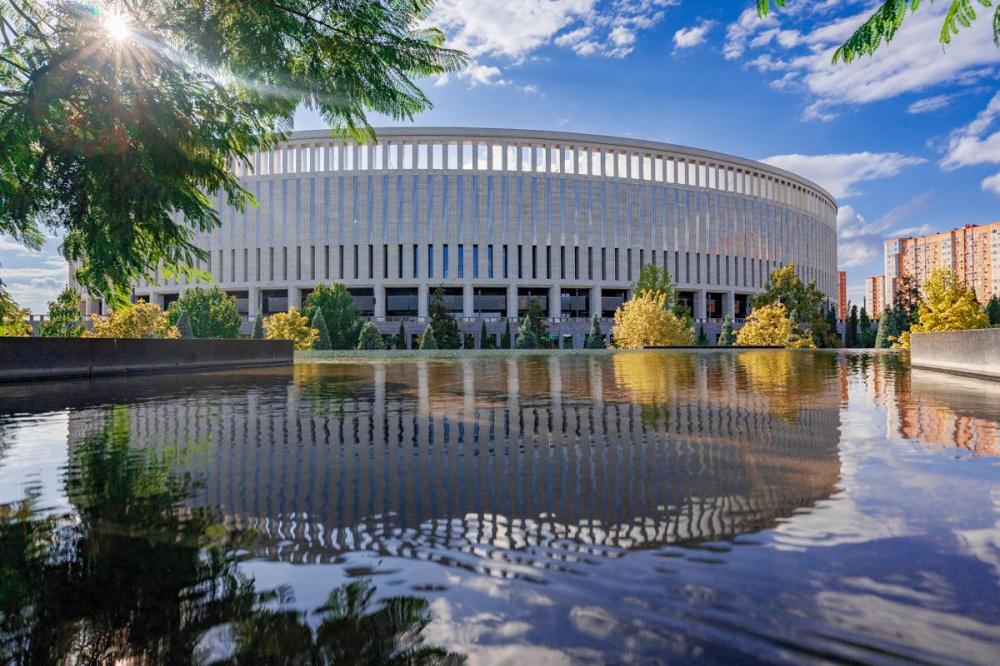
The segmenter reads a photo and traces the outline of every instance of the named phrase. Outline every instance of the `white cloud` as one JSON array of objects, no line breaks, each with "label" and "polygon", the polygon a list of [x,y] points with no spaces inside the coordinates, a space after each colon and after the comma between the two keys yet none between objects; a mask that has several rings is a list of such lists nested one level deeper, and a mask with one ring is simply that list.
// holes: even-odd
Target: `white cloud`
[{"label": "white cloud", "polygon": [[870,223],[850,205],[841,206],[838,210],[837,221],[838,243],[838,262],[841,269],[858,267],[880,258],[883,252],[884,240],[888,237],[913,236],[927,233],[931,230],[928,225],[904,227],[900,226],[929,205],[930,197],[928,193],[923,193],[892,209],[874,222]]},{"label": "white cloud", "polygon": [[[995,75],[1000,59],[1000,50],[993,44],[990,33],[981,22],[960,32],[942,55],[937,40],[947,3],[928,4],[908,17],[892,41],[884,45],[871,57],[861,57],[848,65],[831,62],[834,51],[870,14],[872,7],[866,2],[862,11],[829,19],[805,32],[783,28],[780,22],[797,20],[788,14],[772,14],[762,22],[750,8],[728,27],[724,55],[730,59],[741,59],[746,53],[757,52],[745,64],[764,72],[774,71],[773,62],[787,63],[788,68],[811,99],[803,116],[807,119],[829,120],[835,116],[839,106],[871,103],[943,85],[970,85]],[[931,97],[935,102],[915,103],[913,113],[932,110],[926,104],[943,106],[945,102],[940,95]],[[780,88],[792,88],[787,74]],[[761,51],[770,59],[760,59]]]},{"label": "white cloud", "polygon": [[916,100],[908,106],[907,112],[911,114],[918,114],[927,113],[947,107],[954,96],[942,94]]},{"label": "white cloud", "polygon": [[507,82],[501,78],[501,71],[498,67],[483,65],[472,63],[465,69],[458,74],[459,78],[467,79],[471,85],[506,85]]},{"label": "white cloud", "polygon": [[716,22],[711,20],[702,20],[696,25],[680,29],[675,32],[673,39],[675,49],[684,49],[694,47],[704,43],[708,34],[714,26]]},{"label": "white cloud", "polygon": [[989,192],[997,196],[1000,196],[1000,173],[998,173],[981,180],[981,187],[984,191]]},{"label": "white cloud", "polygon": [[971,123],[954,131],[950,137],[947,152],[940,165],[946,169],[953,169],[965,166],[980,164],[1000,163],[1000,129],[987,134],[1000,114],[1000,93],[997,93]]},{"label": "white cloud", "polygon": [[763,162],[782,168],[810,179],[822,186],[836,198],[848,197],[857,194],[854,185],[870,180],[895,176],[905,167],[925,162],[924,158],[893,153],[858,152],[843,154],[807,155],[796,154],[780,155],[765,158]]}]

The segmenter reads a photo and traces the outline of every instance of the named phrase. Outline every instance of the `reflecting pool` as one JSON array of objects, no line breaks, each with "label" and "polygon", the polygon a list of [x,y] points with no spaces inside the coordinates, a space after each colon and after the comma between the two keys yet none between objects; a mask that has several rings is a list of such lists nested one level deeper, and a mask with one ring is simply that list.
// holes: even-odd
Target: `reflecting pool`
[{"label": "reflecting pool", "polygon": [[684,661],[933,661],[995,663],[1000,642],[1000,384],[915,370],[897,353],[708,350],[693,352],[504,353],[334,357],[285,368],[0,386],[0,663],[527,663],[602,663]]}]

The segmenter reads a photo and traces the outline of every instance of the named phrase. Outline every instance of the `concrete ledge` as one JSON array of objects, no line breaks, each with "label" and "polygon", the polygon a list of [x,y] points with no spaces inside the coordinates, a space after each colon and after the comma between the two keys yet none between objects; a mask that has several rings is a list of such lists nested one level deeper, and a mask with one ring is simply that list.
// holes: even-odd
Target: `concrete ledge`
[{"label": "concrete ledge", "polygon": [[912,333],[910,359],[913,367],[944,371],[959,374],[1000,380],[1000,328],[933,333]]},{"label": "concrete ledge", "polygon": [[134,373],[230,368],[293,364],[293,347],[290,341],[181,339],[175,340],[60,338],[28,338],[0,338],[0,382],[8,382],[43,379],[60,379]]}]

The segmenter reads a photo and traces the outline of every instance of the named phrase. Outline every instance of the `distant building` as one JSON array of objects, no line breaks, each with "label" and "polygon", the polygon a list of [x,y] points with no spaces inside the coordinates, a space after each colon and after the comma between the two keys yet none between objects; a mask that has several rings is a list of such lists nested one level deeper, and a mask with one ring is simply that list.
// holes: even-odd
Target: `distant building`
[{"label": "distant building", "polygon": [[838,271],[838,303],[837,317],[841,320],[845,320],[849,317],[847,292],[847,279],[845,271]]},{"label": "distant building", "polygon": [[880,318],[882,310],[885,304],[885,287],[886,277],[881,275],[868,277],[866,280],[865,301],[865,307],[869,316],[873,319]]},{"label": "distant building", "polygon": [[954,271],[967,286],[974,289],[980,302],[986,303],[993,295],[1000,295],[1000,222],[979,225],[967,225],[947,231],[916,237],[892,239],[885,241],[885,277],[883,287],[884,303],[893,304],[899,280],[906,277],[912,277],[918,285],[923,286],[935,269],[946,269]]}]

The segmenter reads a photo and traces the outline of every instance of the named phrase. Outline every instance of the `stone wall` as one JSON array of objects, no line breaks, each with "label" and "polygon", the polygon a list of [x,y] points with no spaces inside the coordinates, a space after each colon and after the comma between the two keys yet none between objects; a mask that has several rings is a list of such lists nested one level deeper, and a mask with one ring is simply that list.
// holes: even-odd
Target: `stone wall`
[{"label": "stone wall", "polygon": [[937,333],[913,333],[911,339],[911,364],[916,367],[947,371],[970,375],[990,377],[1000,380],[1000,328],[995,328]]}]

